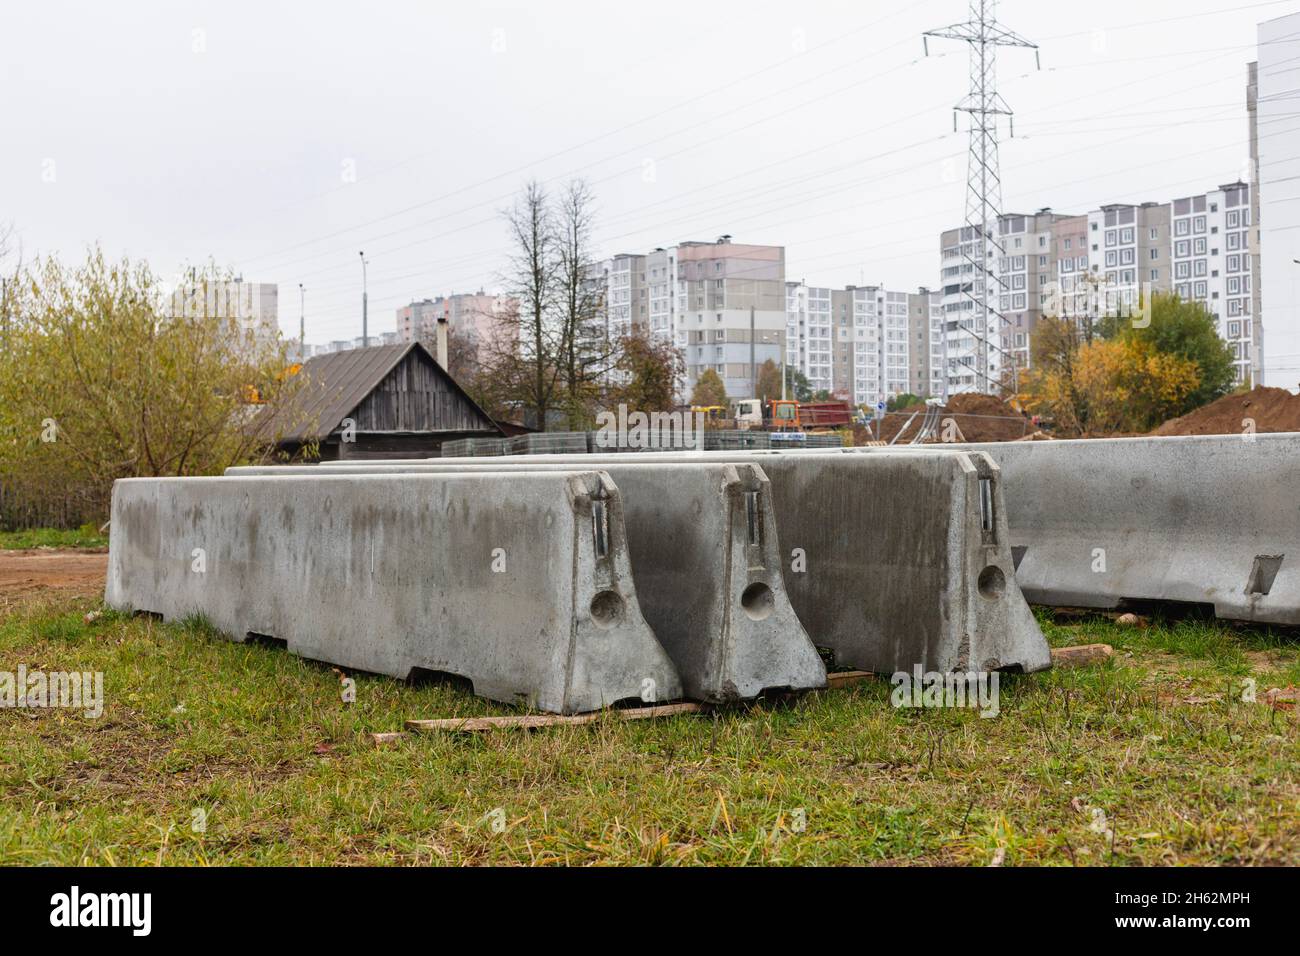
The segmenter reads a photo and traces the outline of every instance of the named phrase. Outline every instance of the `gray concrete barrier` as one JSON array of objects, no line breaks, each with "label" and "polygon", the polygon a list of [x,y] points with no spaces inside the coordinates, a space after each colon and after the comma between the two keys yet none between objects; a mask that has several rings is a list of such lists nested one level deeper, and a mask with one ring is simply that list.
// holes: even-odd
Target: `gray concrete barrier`
[{"label": "gray concrete barrier", "polygon": [[1031,602],[1050,605],[1114,608],[1136,600],[1212,605],[1219,618],[1291,625],[1300,624],[1300,510],[1294,485],[1300,469],[1300,433],[987,443],[959,447],[986,452],[1002,469],[1010,534],[1020,586]]},{"label": "gray concrete barrier", "polygon": [[[964,451],[891,450],[871,455],[836,451],[642,452],[637,463],[675,461],[746,462],[761,465],[771,483],[790,602],[814,643],[833,650],[837,664],[889,674],[921,664],[926,670],[1011,669],[1037,671],[1051,666],[1048,646],[1015,581],[999,469],[986,455]],[[603,467],[617,456],[537,456],[529,460]]]},{"label": "gray concrete barrier", "polygon": [[253,478],[126,479],[114,484],[106,603],[112,607],[158,613],[168,620],[199,613],[237,641],[260,635],[283,641],[289,651],[307,658],[400,678],[430,672],[466,677],[480,696],[559,713],[590,711],[625,700],[670,700],[682,696],[678,672],[641,614],[629,564],[621,496],[611,480],[599,471],[573,470],[542,474],[373,475],[327,474]]},{"label": "gray concrete barrier", "polygon": [[[632,571],[641,610],[679,670],[686,697],[711,703],[751,699],[768,690],[825,687],[826,669],[787,597],[769,480],[757,465],[701,462],[641,463],[641,455],[616,455],[597,466],[611,477],[622,496]],[[495,468],[509,476],[524,466],[510,462],[443,463],[435,462],[376,465],[354,463],[329,469],[328,474],[386,474],[487,472]],[[227,475],[245,477],[292,474],[319,475],[323,469],[309,466],[231,468]],[[573,469],[571,464],[539,463],[530,457],[528,471]]]}]

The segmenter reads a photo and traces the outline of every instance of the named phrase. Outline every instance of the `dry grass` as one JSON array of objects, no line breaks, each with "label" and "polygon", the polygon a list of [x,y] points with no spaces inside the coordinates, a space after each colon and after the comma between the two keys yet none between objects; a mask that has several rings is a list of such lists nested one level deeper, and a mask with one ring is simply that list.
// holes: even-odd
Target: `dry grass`
[{"label": "dry grass", "polygon": [[[81,617],[94,603],[71,597],[9,607],[0,626],[0,669],[97,670],[105,673],[106,710],[98,721],[63,711],[0,710],[0,864],[987,864],[999,854],[1006,864],[1300,864],[1300,737],[1296,712],[1262,703],[1267,688],[1300,683],[1297,645],[1270,633],[1195,621],[1125,630],[1097,617],[1062,626],[1043,620],[1054,645],[1108,641],[1118,652],[1108,665],[1003,680],[1000,717],[983,720],[971,711],[893,709],[886,681],[718,714],[507,733],[415,736],[382,750],[368,746],[366,733],[401,729],[404,719],[509,713],[447,686],[410,687],[385,678],[357,675],[357,702],[344,704],[336,672],[273,649],[226,642],[200,622],[172,626],[108,613],[89,625]],[[1240,699],[1245,678],[1257,681],[1259,703]],[[192,828],[198,810],[206,813],[206,831]]]}]

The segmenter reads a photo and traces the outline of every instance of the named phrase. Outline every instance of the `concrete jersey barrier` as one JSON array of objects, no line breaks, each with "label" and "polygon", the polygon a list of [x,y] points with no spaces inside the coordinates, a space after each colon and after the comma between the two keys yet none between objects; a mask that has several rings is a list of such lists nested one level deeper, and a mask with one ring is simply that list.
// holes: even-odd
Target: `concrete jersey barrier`
[{"label": "concrete jersey barrier", "polygon": [[[862,454],[833,451],[641,452],[636,462],[722,461],[760,464],[771,482],[784,563],[786,592],[814,644],[832,650],[837,664],[889,674],[916,666],[942,671],[1007,669],[1033,672],[1050,667],[1050,650],[1015,581],[1003,499],[1002,476],[992,460],[980,453],[892,449],[888,453]],[[601,467],[625,456],[535,456],[530,461]]]},{"label": "concrete jersey barrier", "polygon": [[995,443],[961,446],[988,453],[1002,469],[1008,519],[1020,586],[1031,602],[1048,605],[1116,608],[1128,601],[1157,601],[1212,605],[1219,618],[1289,625],[1300,625],[1300,510],[1295,493],[1295,476],[1300,469],[1300,433],[1276,433],[1228,436],[1192,436]]},{"label": "concrete jersey barrier", "polygon": [[114,484],[106,603],[113,608],[153,612],[172,620],[199,613],[238,642],[260,635],[283,641],[288,650],[303,657],[400,678],[430,671],[469,679],[477,695],[563,714],[595,710],[622,701],[673,700],[683,693],[677,671],[642,616],[630,571],[621,496],[606,474],[587,469],[544,474],[364,475],[126,479]]},{"label": "concrete jersey barrier", "polygon": [[[826,669],[787,598],[769,480],[757,465],[697,462],[665,464],[643,463],[635,456],[624,455],[598,466],[611,477],[621,494],[633,576],[641,610],[679,670],[686,697],[711,703],[751,699],[768,690],[825,687]],[[329,474],[450,474],[496,469],[507,475],[518,474],[522,464],[479,461],[467,463],[350,464],[329,469]],[[322,474],[315,466],[231,468],[230,476]],[[528,461],[528,471],[571,470],[572,465]]]}]

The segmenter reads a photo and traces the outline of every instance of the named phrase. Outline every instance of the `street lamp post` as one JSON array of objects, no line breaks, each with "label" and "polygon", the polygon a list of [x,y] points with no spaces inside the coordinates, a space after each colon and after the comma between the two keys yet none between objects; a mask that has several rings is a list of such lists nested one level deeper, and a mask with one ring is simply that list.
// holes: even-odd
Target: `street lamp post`
[{"label": "street lamp post", "polygon": [[368,335],[368,302],[367,279],[367,268],[368,262],[365,257],[364,251],[360,251],[360,255],[363,272],[363,348],[368,348],[369,344]]},{"label": "street lamp post", "polygon": [[303,284],[299,282],[298,287],[300,291],[300,344],[299,361],[305,361],[305,288]]}]

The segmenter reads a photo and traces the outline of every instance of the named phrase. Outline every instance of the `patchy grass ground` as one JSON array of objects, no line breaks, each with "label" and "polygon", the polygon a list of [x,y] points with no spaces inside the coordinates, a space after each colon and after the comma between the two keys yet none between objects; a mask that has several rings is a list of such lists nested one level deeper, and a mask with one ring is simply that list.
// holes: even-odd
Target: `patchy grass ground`
[{"label": "patchy grass ground", "polygon": [[[990,864],[1300,864],[1300,736],[1296,711],[1264,704],[1267,688],[1300,683],[1300,647],[1293,638],[1201,621],[1123,629],[1099,617],[1044,625],[1053,645],[1111,642],[1117,654],[1108,665],[1003,680],[1000,717],[983,720],[970,711],[893,709],[886,681],[708,716],[473,736],[415,736],[391,748],[373,749],[365,733],[400,729],[406,718],[509,713],[447,686],[409,687],[390,679],[358,676],[356,703],[343,703],[338,673],[271,648],[225,642],[199,623],[170,625],[108,613],[87,625],[93,598],[59,595],[0,606],[0,669],[98,670],[104,673],[107,708],[97,721],[69,712],[0,709],[0,864],[660,864]],[[1240,699],[1247,677],[1258,684],[1258,703]]]},{"label": "patchy grass ground", "polygon": [[0,550],[22,550],[39,548],[78,549],[99,549],[108,547],[108,536],[100,534],[94,525],[84,525],[77,530],[35,529],[15,531],[0,531]]}]

